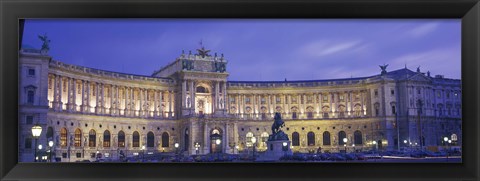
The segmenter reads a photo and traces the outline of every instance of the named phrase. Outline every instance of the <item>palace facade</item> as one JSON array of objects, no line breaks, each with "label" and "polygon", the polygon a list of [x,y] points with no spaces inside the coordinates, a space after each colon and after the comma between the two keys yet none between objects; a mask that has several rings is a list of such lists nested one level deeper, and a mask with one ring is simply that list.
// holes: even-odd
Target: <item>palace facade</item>
[{"label": "palace facade", "polygon": [[[338,152],[346,146],[348,150],[394,150],[406,148],[432,148],[444,146],[443,138],[447,137],[452,140],[452,145],[461,146],[462,135],[461,80],[449,79],[439,75],[432,77],[429,72],[413,71],[405,68],[388,72],[385,66],[379,74],[367,77],[323,80],[289,81],[228,81],[227,62],[223,55],[209,55],[203,47],[195,54],[183,53],[175,60],[149,76],[114,72],[67,64],[52,59],[46,52],[32,49],[22,49],[19,56],[19,162],[30,162],[34,160],[35,140],[30,129],[37,124],[44,128],[37,142],[45,149],[50,141],[54,141],[53,152],[63,162],[82,160],[95,160],[96,156],[116,158],[121,151],[129,155],[181,152],[187,155],[217,153],[241,154],[253,148],[252,137],[256,137],[256,149],[261,152],[267,149],[266,142],[271,131],[274,113],[280,112],[285,123],[284,132],[288,134],[294,152],[312,152],[321,147],[322,151]],[[345,144],[343,138],[348,140]]]}]

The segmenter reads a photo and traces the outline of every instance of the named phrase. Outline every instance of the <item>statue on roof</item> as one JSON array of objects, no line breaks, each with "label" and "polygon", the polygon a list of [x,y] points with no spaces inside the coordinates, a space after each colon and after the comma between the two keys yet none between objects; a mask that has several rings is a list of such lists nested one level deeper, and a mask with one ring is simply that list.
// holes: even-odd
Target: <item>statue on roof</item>
[{"label": "statue on roof", "polygon": [[46,32],[43,36],[39,35],[38,34],[38,38],[42,41],[42,44],[43,42],[41,50],[44,51],[49,51],[49,46],[50,40],[48,38]]},{"label": "statue on roof", "polygon": [[381,65],[378,66],[380,67],[382,71],[381,70],[381,75],[385,75],[387,73],[386,69],[388,66],[388,64],[384,64],[383,66]]},{"label": "statue on roof", "polygon": [[418,66],[417,69],[417,73],[420,73],[420,66]]},{"label": "statue on roof", "polygon": [[201,40],[200,43],[201,48],[199,49],[197,49],[199,55],[203,58],[207,57],[205,56],[211,56],[208,54],[211,50],[204,49],[206,48],[203,46],[203,42]]}]

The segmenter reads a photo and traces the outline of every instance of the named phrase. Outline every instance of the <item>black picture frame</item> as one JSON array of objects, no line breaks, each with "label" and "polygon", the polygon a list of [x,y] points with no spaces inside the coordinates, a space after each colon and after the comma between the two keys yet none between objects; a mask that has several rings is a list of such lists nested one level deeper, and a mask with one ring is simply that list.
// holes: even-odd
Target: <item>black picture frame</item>
[{"label": "black picture frame", "polygon": [[[159,1],[83,1],[73,0],[65,1],[49,0],[29,1],[25,0],[11,1],[1,0],[0,5],[1,48],[0,73],[0,176],[2,180],[113,180],[191,180],[196,179],[207,180],[296,180],[300,179],[323,180],[479,180],[479,174],[479,109],[478,105],[480,101],[479,93],[480,47],[480,4],[478,0],[316,0],[309,1],[251,0],[240,1],[232,0],[187,0],[173,1],[169,0]],[[18,45],[19,21],[23,18],[462,18],[462,57],[463,153],[462,163],[454,164],[422,163],[362,163],[358,164],[330,163],[313,164],[309,163],[192,163],[173,163],[169,164],[147,163],[142,164],[136,163],[53,163],[18,163],[18,117]]]}]

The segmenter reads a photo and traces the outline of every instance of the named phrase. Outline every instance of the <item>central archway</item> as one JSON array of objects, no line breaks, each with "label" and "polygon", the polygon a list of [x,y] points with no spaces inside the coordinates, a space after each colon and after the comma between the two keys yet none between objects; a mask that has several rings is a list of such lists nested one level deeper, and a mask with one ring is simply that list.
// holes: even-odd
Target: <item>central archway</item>
[{"label": "central archway", "polygon": [[221,131],[218,129],[213,129],[210,136],[210,153],[222,153],[222,145],[224,144],[222,138],[223,138],[222,135]]}]

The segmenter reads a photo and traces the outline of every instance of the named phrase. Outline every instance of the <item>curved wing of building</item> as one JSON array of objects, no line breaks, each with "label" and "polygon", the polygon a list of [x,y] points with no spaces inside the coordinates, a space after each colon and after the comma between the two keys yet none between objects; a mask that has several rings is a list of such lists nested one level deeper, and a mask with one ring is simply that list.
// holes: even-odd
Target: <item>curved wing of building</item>
[{"label": "curved wing of building", "polygon": [[[62,63],[37,50],[25,49],[21,51],[19,62],[19,151],[19,162],[33,162],[33,139],[30,128],[38,123],[43,129],[37,143],[46,146],[49,141],[54,141],[55,156],[61,161],[95,160],[98,156],[116,158],[122,153],[131,156],[144,152],[148,154],[181,152],[185,154],[231,153],[236,154],[248,151],[254,144],[260,152],[265,150],[274,113],[279,112],[285,121],[285,131],[290,137],[293,152],[314,152],[320,147],[322,151],[338,152],[346,147],[350,150],[368,150],[372,149],[389,150],[417,147],[433,149],[443,145],[443,137],[448,136],[456,146],[461,146],[461,81],[423,73],[419,69],[415,72],[405,68],[366,77],[324,80],[284,81],[227,81],[228,73],[226,67],[228,62],[223,56],[211,55],[203,48],[196,54],[182,54],[174,61],[149,76],[136,75],[95,69]],[[257,143],[252,143],[252,137],[256,137]]]}]

